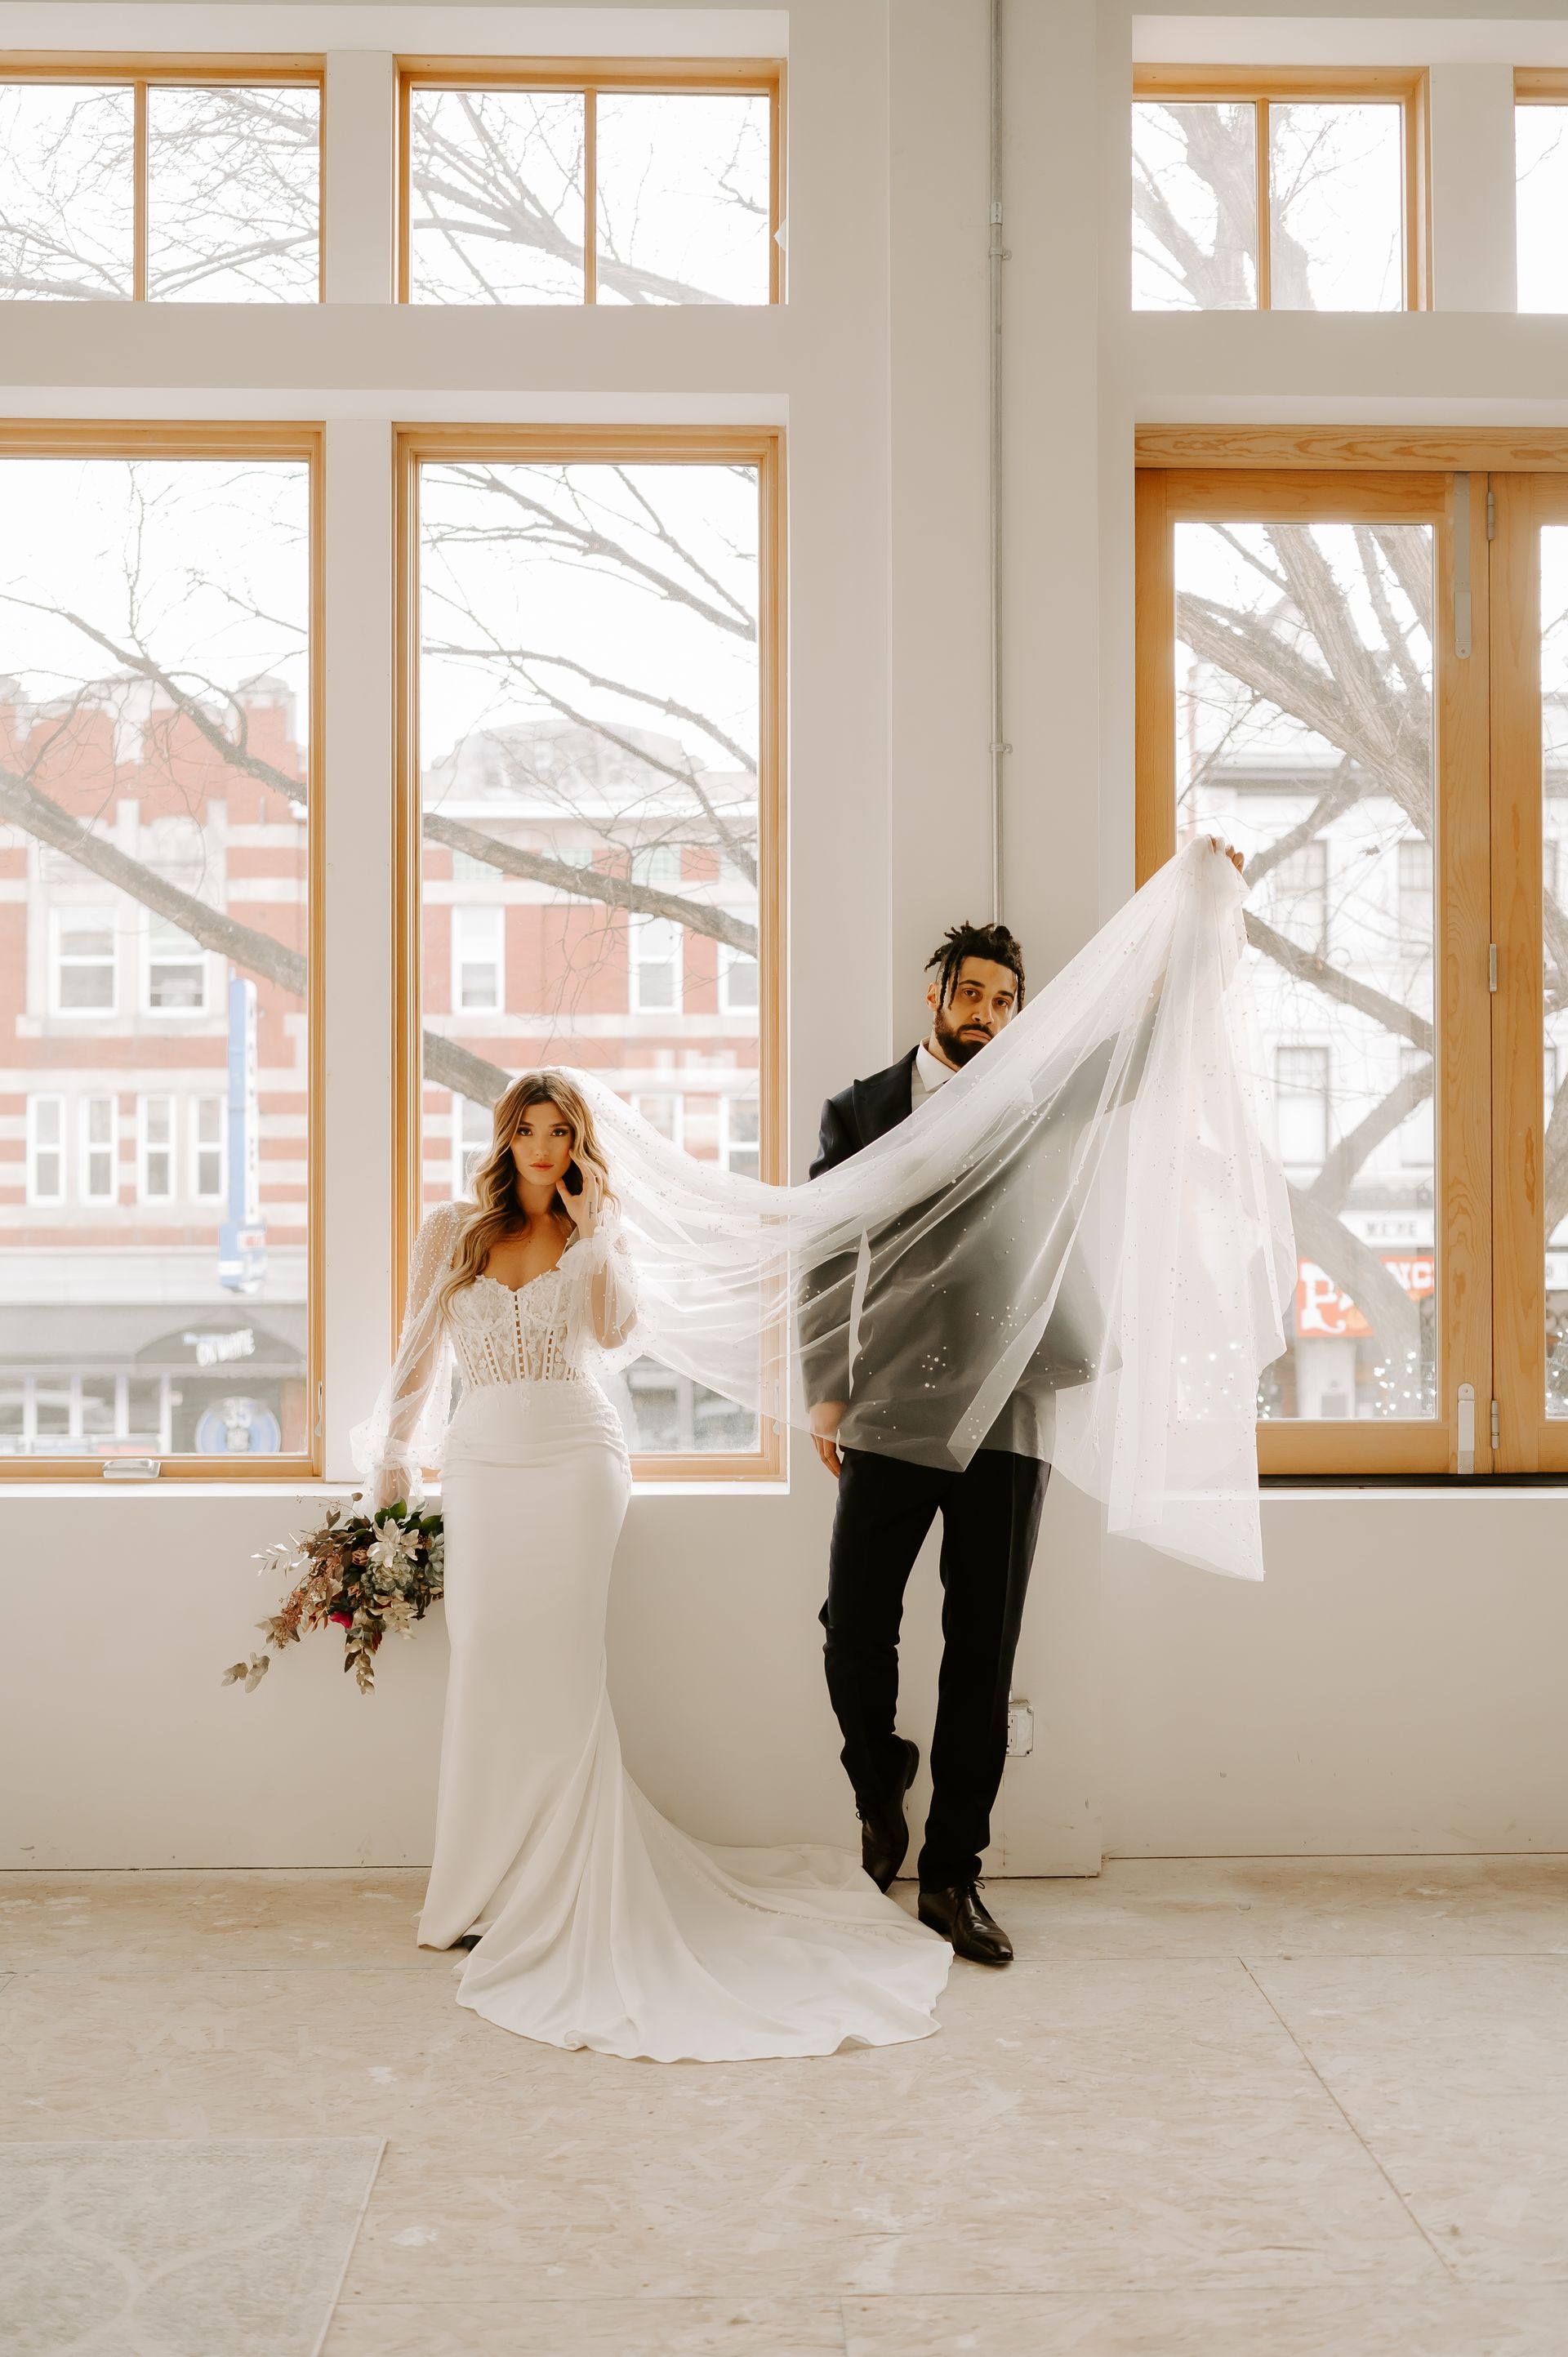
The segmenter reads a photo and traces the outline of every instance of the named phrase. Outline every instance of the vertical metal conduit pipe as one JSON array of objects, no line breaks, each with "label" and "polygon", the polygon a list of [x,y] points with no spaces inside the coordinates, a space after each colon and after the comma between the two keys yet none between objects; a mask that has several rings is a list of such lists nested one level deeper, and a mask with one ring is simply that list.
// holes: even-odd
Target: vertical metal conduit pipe
[{"label": "vertical metal conduit pipe", "polygon": [[1003,160],[1003,0],[990,0],[990,156],[989,255],[990,282],[989,480],[990,651],[991,674],[990,758],[993,920],[1000,920],[1003,911],[1004,813],[1004,760],[1011,748],[1004,739],[1003,646],[1003,266],[1009,254],[1004,243]]}]

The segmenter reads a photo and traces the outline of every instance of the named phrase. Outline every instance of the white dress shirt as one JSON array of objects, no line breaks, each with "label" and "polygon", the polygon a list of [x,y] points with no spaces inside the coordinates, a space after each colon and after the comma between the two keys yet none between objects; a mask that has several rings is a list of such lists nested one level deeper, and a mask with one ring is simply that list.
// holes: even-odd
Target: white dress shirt
[{"label": "white dress shirt", "polygon": [[954,1069],[940,1060],[922,1040],[917,1049],[911,1079],[911,1111],[955,1074]]}]

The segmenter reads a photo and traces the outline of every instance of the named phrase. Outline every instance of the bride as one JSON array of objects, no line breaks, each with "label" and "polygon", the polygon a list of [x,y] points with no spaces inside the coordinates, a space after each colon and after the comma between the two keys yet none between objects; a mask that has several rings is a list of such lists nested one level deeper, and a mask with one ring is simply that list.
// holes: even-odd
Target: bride
[{"label": "bride", "polygon": [[455,1355],[463,1390],[445,1441],[446,1614],[452,1654],[442,1743],[435,1855],[418,1938],[425,1948],[468,1947],[458,2002],[506,2029],[554,2045],[661,2061],[806,2056],[927,2037],[950,1964],[949,1947],[879,1893],[849,1854],[819,1848],[720,1850],[685,1835],[660,1816],[625,1773],[606,1685],[605,1625],[611,1564],[630,1494],[629,1458],[618,1416],[592,1371],[596,1357],[625,1347],[638,1323],[637,1285],[594,1114],[582,1092],[560,1071],[539,1071],[514,1080],[495,1106],[492,1147],[474,1178],[474,1200],[435,1209],[418,1231],[401,1348],[370,1443],[366,1510],[419,1492],[421,1425]]}]

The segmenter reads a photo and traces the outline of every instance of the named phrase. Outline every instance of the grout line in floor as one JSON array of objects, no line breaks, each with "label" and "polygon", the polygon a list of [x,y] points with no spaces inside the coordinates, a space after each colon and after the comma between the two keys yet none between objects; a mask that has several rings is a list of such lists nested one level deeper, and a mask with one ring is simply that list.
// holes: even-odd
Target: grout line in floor
[{"label": "grout line in floor", "polygon": [[1382,2179],[1417,2234],[1434,2255],[1450,2285],[1463,2288],[1463,2281],[1450,2261],[1419,2219],[1378,2153],[1373,2149],[1348,2110],[1313,2060],[1280,2008],[1244,1960],[1240,1960],[1243,1972],[1326,2097]]},{"label": "grout line in floor", "polygon": [[[1251,1964],[1444,1964],[1452,1965],[1568,1959],[1568,1942],[1560,1946],[1448,1950],[1221,1949],[1202,1952],[1096,1951],[1044,1956],[1016,1955],[1007,1970],[1014,1974],[1075,1966],[1130,1964],[1163,1968],[1235,1963],[1251,1972]],[[80,1959],[30,1964],[0,1964],[0,1986],[15,1979],[54,1976],[112,1979],[156,1979],[192,1972],[220,1975],[250,1973],[304,1975],[384,1974],[441,1980],[449,1968],[442,1964],[386,1961],[316,1964],[273,1958],[255,1962],[175,1956],[137,1963],[91,1956]]]}]

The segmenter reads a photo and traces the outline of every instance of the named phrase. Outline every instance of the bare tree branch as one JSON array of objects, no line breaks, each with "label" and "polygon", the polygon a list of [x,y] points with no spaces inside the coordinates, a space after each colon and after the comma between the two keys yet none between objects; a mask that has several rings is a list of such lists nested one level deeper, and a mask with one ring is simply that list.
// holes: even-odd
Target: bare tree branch
[{"label": "bare tree branch", "polygon": [[[755,957],[757,953],[757,928],[721,909],[598,869],[585,867],[527,849],[427,809],[421,821],[424,836],[520,879],[543,884],[576,899],[669,920]],[[38,607],[36,610],[56,611],[126,668],[154,683],[227,764],[303,807],[308,800],[303,780],[246,748],[244,716],[237,696],[220,691],[239,716],[242,740],[232,738],[202,703],[139,646],[125,646],[69,609]]]},{"label": "bare tree branch", "polygon": [[[202,947],[304,1001],[309,979],[306,956],[264,931],[242,924],[166,878],[71,817],[17,772],[0,768],[0,816],[168,920]],[[430,1028],[422,1035],[425,1079],[480,1103],[491,1105],[510,1079],[504,1070]]]},{"label": "bare tree branch", "polygon": [[1402,1076],[1372,1110],[1334,1146],[1309,1189],[1315,1202],[1336,1212],[1342,1206],[1359,1170],[1379,1144],[1400,1126],[1433,1094],[1434,1066],[1430,1060]]},{"label": "bare tree branch", "polygon": [[1428,1054],[1434,1053],[1434,1035],[1431,1021],[1382,993],[1331,964],[1328,961],[1291,942],[1251,910],[1245,913],[1245,931],[1251,945],[1299,980],[1358,1011]]}]

